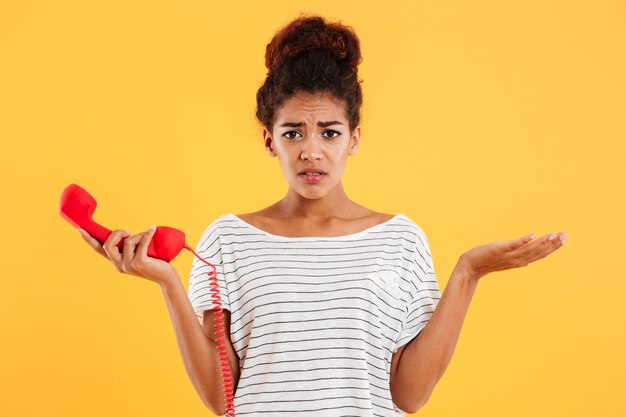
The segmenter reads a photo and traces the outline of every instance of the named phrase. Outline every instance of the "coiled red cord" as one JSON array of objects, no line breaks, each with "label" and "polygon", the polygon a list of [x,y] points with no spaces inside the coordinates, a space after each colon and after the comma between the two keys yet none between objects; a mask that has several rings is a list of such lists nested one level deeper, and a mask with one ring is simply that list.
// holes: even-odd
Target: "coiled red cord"
[{"label": "coiled red cord", "polygon": [[217,278],[217,272],[215,266],[201,257],[189,246],[185,245],[184,247],[194,253],[195,256],[210,266],[214,270],[208,272],[213,300],[212,302],[216,307],[213,308],[215,320],[214,319],[215,339],[220,363],[226,408],[226,412],[225,416],[235,417],[233,389],[233,380],[225,344],[224,331],[224,317]]}]

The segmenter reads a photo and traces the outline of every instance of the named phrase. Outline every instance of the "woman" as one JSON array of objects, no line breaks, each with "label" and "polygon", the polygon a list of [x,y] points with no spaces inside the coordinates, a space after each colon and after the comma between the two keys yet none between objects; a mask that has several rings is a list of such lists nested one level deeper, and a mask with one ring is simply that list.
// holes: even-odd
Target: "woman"
[{"label": "woman", "polygon": [[[281,200],[255,213],[222,215],[205,229],[196,252],[216,265],[225,317],[226,343],[235,389],[235,409],[238,415],[317,415],[400,416],[423,407],[450,361],[471,299],[480,278],[490,272],[524,266],[553,252],[565,242],[566,234],[550,234],[533,241],[534,235],[479,246],[462,254],[441,297],[427,239],[421,228],[405,215],[376,212],[348,199],[341,182],[348,155],[355,155],[360,143],[360,111],[362,96],[357,71],[361,56],[358,39],[352,28],[315,16],[298,18],[279,31],[266,48],[267,78],[257,94],[257,117],[263,126],[264,147],[270,156],[277,156],[289,190]],[[79,229],[89,244],[123,272],[152,280],[162,287],[186,369],[193,384],[206,406],[219,416],[226,412],[213,327],[213,317],[207,265],[194,258],[187,295],[177,272],[168,263],[146,256],[146,248],[154,230],[127,237],[121,254],[115,244],[130,233],[116,229],[102,246]]]}]

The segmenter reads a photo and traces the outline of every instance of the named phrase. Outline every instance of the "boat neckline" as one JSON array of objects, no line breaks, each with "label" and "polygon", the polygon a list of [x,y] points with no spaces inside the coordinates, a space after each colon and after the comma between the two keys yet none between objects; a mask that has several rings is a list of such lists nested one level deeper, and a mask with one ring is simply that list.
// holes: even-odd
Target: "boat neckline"
[{"label": "boat neckline", "polygon": [[364,235],[381,228],[393,222],[400,217],[407,217],[402,213],[398,213],[387,220],[357,232],[338,236],[303,236],[295,237],[278,235],[270,233],[255,226],[243,220],[233,213],[229,213],[225,216],[236,220],[242,224],[266,236],[277,239],[290,240],[334,240],[347,239]]}]

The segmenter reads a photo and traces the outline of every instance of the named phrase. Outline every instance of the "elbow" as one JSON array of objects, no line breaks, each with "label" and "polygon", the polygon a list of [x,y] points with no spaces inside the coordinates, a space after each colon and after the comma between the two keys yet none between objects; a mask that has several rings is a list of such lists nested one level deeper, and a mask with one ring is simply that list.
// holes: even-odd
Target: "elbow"
[{"label": "elbow", "polygon": [[415,403],[417,404],[411,404],[410,406],[406,406],[401,408],[402,410],[403,411],[409,414],[413,414],[417,412],[418,410],[422,408],[423,404],[419,403]]},{"label": "elbow", "polygon": [[424,404],[425,403],[415,401],[409,402],[395,402],[394,400],[394,404],[400,409],[406,413],[411,414],[416,413]]},{"label": "elbow", "polygon": [[426,405],[427,402],[430,397],[431,392],[429,392],[419,397],[414,398],[413,401],[406,405],[402,410],[410,414],[416,413],[419,410]]},{"label": "elbow", "polygon": [[226,408],[225,399],[220,395],[221,393],[210,392],[206,392],[204,395],[200,395],[202,401],[205,407],[210,411],[217,416],[223,416],[227,412]]},{"label": "elbow", "polygon": [[396,406],[402,410],[404,412],[410,414],[416,413],[416,412],[422,407],[417,404],[412,404],[406,403],[408,404],[396,404]]},{"label": "elbow", "polygon": [[407,407],[402,408],[403,411],[409,414],[413,414],[417,412],[421,407],[422,409],[422,404],[415,404],[415,405]]},{"label": "elbow", "polygon": [[209,411],[217,416],[221,416],[225,415],[227,411],[223,402],[220,404],[216,404],[211,402],[206,399],[202,399],[205,406]]}]

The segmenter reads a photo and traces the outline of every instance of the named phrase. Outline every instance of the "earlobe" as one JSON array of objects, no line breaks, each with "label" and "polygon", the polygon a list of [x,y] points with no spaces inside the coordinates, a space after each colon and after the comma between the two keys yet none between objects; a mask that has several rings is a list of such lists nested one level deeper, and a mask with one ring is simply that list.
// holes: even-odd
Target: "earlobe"
[{"label": "earlobe", "polygon": [[275,151],[273,147],[273,143],[272,139],[267,130],[268,129],[264,129],[263,131],[264,141],[265,148],[268,155],[273,157],[276,156],[276,155]]},{"label": "earlobe", "polygon": [[354,132],[351,138],[351,143],[349,151],[349,155],[354,155],[356,152],[359,146],[360,142],[360,126],[354,130]]},{"label": "earlobe", "polygon": [[268,155],[273,157],[277,155],[276,154],[273,148],[273,144],[271,138],[267,140],[266,139],[265,147],[268,154]]}]

